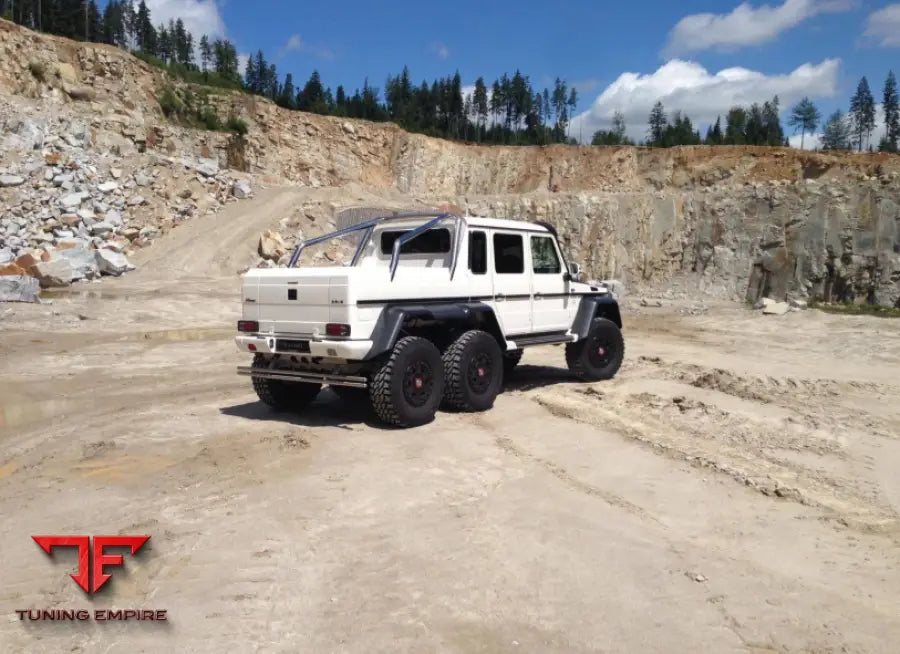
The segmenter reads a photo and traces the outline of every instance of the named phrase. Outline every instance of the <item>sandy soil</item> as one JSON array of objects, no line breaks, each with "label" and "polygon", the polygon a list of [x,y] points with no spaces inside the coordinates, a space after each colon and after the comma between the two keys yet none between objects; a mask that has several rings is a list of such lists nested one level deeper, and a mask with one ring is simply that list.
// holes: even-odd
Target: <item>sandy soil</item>
[{"label": "sandy soil", "polygon": [[[247,379],[233,372],[244,360],[231,341],[239,309],[237,268],[253,259],[252,236],[281,219],[291,205],[327,191],[274,191],[174,230],[137,259],[142,269],[120,279],[75,287],[45,306],[0,305],[0,548],[0,641],[3,651],[134,652],[424,652],[896,652],[900,634],[900,322],[807,311],[776,318],[724,304],[695,317],[625,301],[626,362],[613,382],[576,384],[566,374],[561,347],[532,348],[490,413],[440,414],[434,423],[414,430],[383,430],[365,408],[344,404],[327,389],[303,415],[274,414],[258,402]],[[90,601],[67,575],[76,571],[75,551],[59,550],[51,561],[30,538],[32,534],[151,534],[147,547],[117,570],[106,589]],[[170,620],[163,623],[20,623],[16,608],[167,608]]]}]

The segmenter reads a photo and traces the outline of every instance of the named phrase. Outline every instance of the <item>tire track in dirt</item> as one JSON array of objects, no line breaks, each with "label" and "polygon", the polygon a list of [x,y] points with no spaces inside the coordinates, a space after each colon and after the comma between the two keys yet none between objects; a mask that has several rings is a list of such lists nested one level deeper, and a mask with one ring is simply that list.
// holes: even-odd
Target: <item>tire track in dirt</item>
[{"label": "tire track in dirt", "polygon": [[682,397],[666,398],[650,393],[631,393],[622,388],[624,380],[603,384],[603,391],[594,386],[574,391],[551,386],[531,395],[531,399],[554,415],[586,424],[612,429],[624,437],[640,443],[665,456],[717,471],[766,496],[791,501],[825,510],[828,515],[848,525],[875,532],[892,532],[898,529],[898,516],[876,489],[857,484],[855,480],[812,469],[789,459],[774,455],[771,451],[783,448],[807,451],[819,456],[844,456],[835,439],[820,438],[800,423],[789,429],[733,415],[728,411]]}]

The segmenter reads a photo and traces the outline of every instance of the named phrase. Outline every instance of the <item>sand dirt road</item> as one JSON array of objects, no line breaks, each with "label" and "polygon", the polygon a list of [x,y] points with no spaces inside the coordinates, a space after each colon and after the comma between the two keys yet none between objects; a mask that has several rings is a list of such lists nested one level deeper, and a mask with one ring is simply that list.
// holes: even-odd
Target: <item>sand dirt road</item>
[{"label": "sand dirt road", "polygon": [[[237,269],[252,259],[252,237],[312,192],[271,191],[208,220],[179,227],[142,255],[140,272],[61,293],[52,306],[0,305],[0,579],[0,640],[3,652],[648,652],[898,652],[900,629],[900,322],[866,317],[841,317],[810,311],[777,318],[722,304],[697,317],[625,304],[626,362],[614,381],[584,385],[569,380],[559,347],[530,349],[493,410],[482,414],[439,414],[434,423],[414,430],[382,430],[366,409],[346,405],[326,389],[304,415],[274,414],[257,402],[248,381],[233,372],[244,360],[231,341],[239,309]],[[60,550],[51,561],[30,538],[33,534],[151,534],[147,547],[116,570],[107,590],[90,601],[68,576],[77,567],[74,551]],[[167,608],[168,623],[32,623],[18,621],[17,608]]]}]

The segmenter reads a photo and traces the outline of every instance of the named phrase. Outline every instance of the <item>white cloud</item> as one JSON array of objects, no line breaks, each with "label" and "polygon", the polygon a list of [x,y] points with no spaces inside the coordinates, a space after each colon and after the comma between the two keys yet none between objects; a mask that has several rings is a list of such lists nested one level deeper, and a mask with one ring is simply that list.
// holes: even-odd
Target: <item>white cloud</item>
[{"label": "white cloud", "polygon": [[445,44],[441,43],[432,43],[429,50],[436,55],[439,59],[444,60],[448,59],[450,55],[450,50]]},{"label": "white cloud", "polygon": [[[869,142],[876,151],[881,140],[886,134],[886,128],[884,122],[883,104],[876,104],[876,110],[875,127],[870,137]],[[822,125],[819,125],[819,132],[811,135],[807,132],[803,144],[804,150],[814,150],[821,147],[822,129],[828,118],[827,114],[822,116]],[[800,148],[801,142],[801,135],[797,134],[789,137],[789,142],[792,147]],[[846,113],[843,114],[847,117]]]},{"label": "white cloud", "polygon": [[870,14],[867,21],[867,27],[865,36],[877,41],[879,45],[886,47],[896,47],[900,46],[900,3],[895,3],[887,6]]},{"label": "white cloud", "polygon": [[187,30],[193,34],[197,43],[204,33],[211,39],[224,37],[226,33],[225,23],[215,0],[145,0],[150,11],[152,22],[156,26],[162,23],[168,24],[168,20],[182,19]]},{"label": "white cloud", "polygon": [[300,34],[295,33],[290,36],[285,44],[278,53],[278,59],[290,52],[295,52],[310,53],[319,58],[324,59],[329,59],[333,58],[333,52],[329,49],[309,44],[301,38]]},{"label": "white cloud", "polygon": [[287,42],[284,47],[284,51],[297,51],[301,50],[303,43],[301,38],[299,34],[294,34],[289,37]]},{"label": "white cloud", "polygon": [[575,135],[581,133],[587,141],[596,129],[609,129],[615,111],[620,111],[624,114],[629,137],[636,140],[644,140],[647,132],[647,119],[654,104],[658,101],[662,102],[668,114],[680,109],[690,117],[696,128],[704,128],[721,116],[723,120],[729,108],[735,105],[747,106],[755,102],[761,103],[778,94],[781,110],[786,110],[804,96],[814,98],[833,97],[836,92],[840,59],[827,59],[818,64],[805,64],[785,75],[769,75],[743,68],[728,68],[713,74],[698,63],[675,59],[668,62],[651,74],[623,73],[596,98],[590,108],[573,119],[571,133]]},{"label": "white cloud", "polygon": [[239,53],[238,56],[238,70],[241,76],[245,76],[246,72],[246,68],[250,57],[250,53]]},{"label": "white cloud", "polygon": [[716,49],[726,51],[735,50],[741,47],[759,45],[772,41],[783,32],[796,26],[806,20],[822,13],[846,11],[854,7],[857,0],[787,0],[779,6],[762,5],[756,8],[745,1],[727,14],[702,13],[689,15],[681,19],[670,32],[668,42],[663,51],[664,56],[670,57],[689,52]]}]

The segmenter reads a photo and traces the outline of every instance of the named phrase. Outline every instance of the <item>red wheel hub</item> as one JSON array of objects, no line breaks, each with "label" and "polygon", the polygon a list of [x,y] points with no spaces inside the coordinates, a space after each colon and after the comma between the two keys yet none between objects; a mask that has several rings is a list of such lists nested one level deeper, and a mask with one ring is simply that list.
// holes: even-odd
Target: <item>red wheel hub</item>
[{"label": "red wheel hub", "polygon": [[483,377],[485,373],[483,368],[479,367],[478,370],[478,375],[479,377]]},{"label": "red wheel hub", "polygon": [[597,349],[599,355],[602,356],[606,355],[605,354],[605,348],[601,346]]},{"label": "red wheel hub", "polygon": [[418,391],[419,390],[423,387],[423,382],[422,378],[416,377],[414,381],[415,387]]}]

